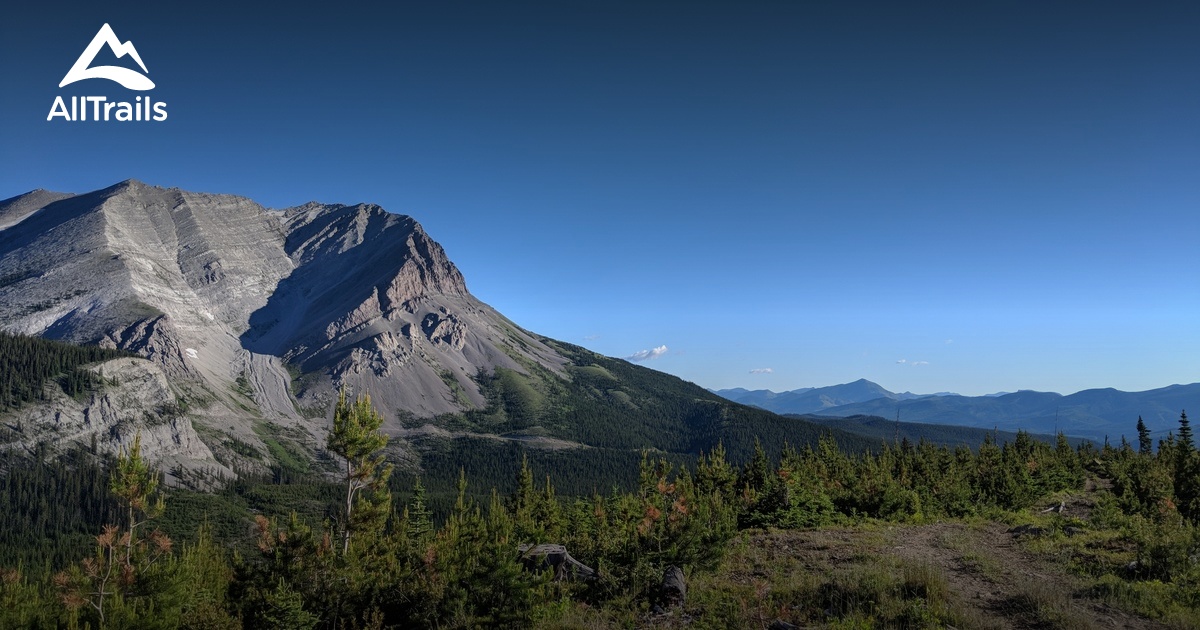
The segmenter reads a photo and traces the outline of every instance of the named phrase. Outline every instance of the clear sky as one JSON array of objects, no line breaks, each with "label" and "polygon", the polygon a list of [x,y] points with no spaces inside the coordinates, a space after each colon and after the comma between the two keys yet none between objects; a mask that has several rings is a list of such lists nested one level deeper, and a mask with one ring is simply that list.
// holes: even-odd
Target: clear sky
[{"label": "clear sky", "polygon": [[[1070,392],[1093,387],[1139,390],[1200,380],[1200,4],[1188,2],[698,2],[609,1],[401,2],[246,5],[238,3],[10,3],[0,22],[0,199],[36,188],[82,192],[132,177],[156,185],[248,196],[267,206],[367,201],[416,217],[460,266],[473,293],[528,329],[615,356],[652,355],[644,364],[707,386],[788,389],[869,378],[895,391],[982,393],[1022,388]],[[130,101],[137,94],[100,78],[58,89],[58,83],[103,23],[138,49],[170,117],[159,123],[46,122],[55,95],[99,94]]]}]

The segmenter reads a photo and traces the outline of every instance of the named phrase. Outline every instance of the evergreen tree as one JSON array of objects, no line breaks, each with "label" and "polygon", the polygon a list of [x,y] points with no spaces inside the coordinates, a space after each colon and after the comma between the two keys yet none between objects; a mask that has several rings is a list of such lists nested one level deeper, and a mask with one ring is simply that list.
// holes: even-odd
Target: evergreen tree
[{"label": "evergreen tree", "polygon": [[770,464],[761,442],[756,439],[752,457],[743,469],[742,478],[749,491],[754,494],[766,492],[771,484],[773,477]]},{"label": "evergreen tree", "polygon": [[1178,442],[1180,447],[1180,453],[1190,455],[1195,449],[1192,431],[1185,411],[1182,411],[1179,422],[1180,426]]},{"label": "evergreen tree", "polygon": [[518,472],[516,489],[509,502],[509,507],[512,513],[517,538],[525,542],[534,543],[542,541],[536,540],[539,528],[534,516],[537,500],[536,491],[532,471],[529,466],[527,455],[523,452],[521,456],[521,465]]},{"label": "evergreen tree", "polygon": [[1138,416],[1137,426],[1139,445],[1139,453],[1146,455],[1151,455],[1153,451],[1153,445],[1149,429],[1145,424],[1141,416]]},{"label": "evergreen tree", "polygon": [[419,475],[414,481],[413,494],[406,508],[406,519],[408,530],[408,534],[414,541],[421,542],[425,541],[433,532],[433,520],[432,513],[427,504],[426,490]]},{"label": "evergreen tree", "polygon": [[1178,508],[1184,516],[1194,521],[1200,521],[1200,458],[1195,449],[1191,428],[1185,412],[1181,412],[1180,423],[1180,432],[1176,454],[1175,475],[1175,484]]},{"label": "evergreen tree", "polygon": [[[125,538],[125,563],[131,562],[133,548],[137,541],[137,528],[147,520],[160,516],[165,508],[163,498],[157,491],[159,480],[158,473],[151,470],[141,456],[141,437],[139,432],[135,435],[132,445],[127,452],[123,450],[116,463],[115,469],[110,480],[110,490],[125,506],[127,513],[126,527],[129,535]],[[138,520],[139,514],[143,520]]]},{"label": "evergreen tree", "polygon": [[334,427],[327,440],[327,447],[345,460],[345,492],[344,499],[343,554],[349,550],[352,532],[363,529],[381,530],[390,511],[391,500],[387,485],[392,469],[392,464],[385,464],[383,455],[379,453],[387,444],[388,438],[379,430],[384,418],[372,407],[369,396],[357,397],[353,403],[348,403],[344,387],[340,393],[334,416]]},{"label": "evergreen tree", "polygon": [[316,626],[319,620],[317,616],[303,609],[303,598],[301,594],[291,589],[285,581],[281,579],[274,590],[266,593],[262,606],[252,619],[255,627],[285,630],[309,630]]},{"label": "evergreen tree", "polygon": [[[139,584],[158,560],[169,555],[172,548],[172,541],[156,529],[143,539],[138,538],[138,528],[148,521],[161,515],[164,509],[163,497],[157,491],[159,480],[158,472],[151,469],[142,457],[140,433],[136,433],[129,450],[120,452],[111,473],[109,489],[122,505],[127,518],[124,531],[117,525],[106,525],[96,539],[96,553],[55,576],[54,580],[64,603],[75,612],[86,606],[94,612],[99,625],[104,626],[115,610],[136,618],[138,601],[134,595],[139,585],[143,599],[152,599],[157,590],[168,585],[147,580],[145,584]],[[146,607],[154,608],[151,601]]]}]

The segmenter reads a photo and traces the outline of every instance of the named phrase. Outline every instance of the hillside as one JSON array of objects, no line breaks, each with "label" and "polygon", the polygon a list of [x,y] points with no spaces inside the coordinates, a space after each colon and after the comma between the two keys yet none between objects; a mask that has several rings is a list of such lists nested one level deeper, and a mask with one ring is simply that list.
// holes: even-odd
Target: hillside
[{"label": "hillside", "polygon": [[[1157,452],[1049,444],[1021,437],[1003,444],[987,443],[975,451],[908,443],[876,453],[847,453],[825,439],[814,449],[788,449],[774,462],[758,453],[739,466],[718,451],[683,469],[654,454],[633,466],[634,484],[570,497],[560,495],[557,474],[522,462],[506,491],[464,475],[441,508],[417,480],[361,499],[347,520],[337,483],[239,482],[213,495],[171,488],[160,515],[151,471],[134,465],[136,449],[106,463],[80,448],[69,463],[37,461],[0,479],[0,627],[143,627],[149,617],[165,627],[280,628],[397,627],[778,628],[1195,628],[1200,621],[1194,555],[1200,491],[1196,450],[1174,447]],[[121,567],[121,580],[109,582],[107,567]]]},{"label": "hillside", "polygon": [[[1003,444],[1016,439],[1018,433],[954,425],[905,422],[898,422],[877,416],[863,416],[835,417],[811,415],[799,416],[789,416],[855,434],[881,442],[892,443],[899,439],[914,443],[924,441],[953,448],[958,446],[977,447],[989,438]],[[1057,438],[1052,434],[1031,434],[1032,438],[1052,444]],[[1069,443],[1076,447],[1087,440],[1080,438],[1069,438]]]},{"label": "hillside", "polygon": [[[462,274],[416,220],[372,205],[309,204],[281,210],[267,209],[248,199],[156,187],[132,180],[80,195],[36,191],[0,203],[0,330],[121,351],[140,356],[145,378],[165,384],[155,390],[155,405],[177,410],[179,431],[196,431],[206,448],[189,439],[148,441],[144,448],[151,461],[170,462],[177,481],[204,486],[217,477],[282,470],[291,475],[319,472],[332,466],[323,449],[335,391],[368,392],[385,419],[384,430],[393,437],[392,455],[407,471],[446,470],[459,446],[479,455],[517,447],[561,451],[599,448],[624,462],[647,448],[686,458],[724,442],[733,456],[748,456],[757,436],[777,453],[784,443],[809,444],[828,429],[733,403],[679,379],[528,332],[470,294]],[[49,443],[60,451],[77,441],[115,453],[157,414],[155,409],[129,409],[122,430],[79,420],[67,434],[57,428],[63,408],[37,404],[26,407],[11,444]],[[869,447],[870,441],[834,430],[838,443],[851,451]],[[69,412],[84,420],[92,412],[85,406]]]}]

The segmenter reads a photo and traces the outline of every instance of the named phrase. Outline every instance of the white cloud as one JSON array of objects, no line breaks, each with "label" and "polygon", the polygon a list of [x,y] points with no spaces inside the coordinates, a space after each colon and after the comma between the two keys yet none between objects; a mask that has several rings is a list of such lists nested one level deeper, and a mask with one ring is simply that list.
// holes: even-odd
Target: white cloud
[{"label": "white cloud", "polygon": [[770,368],[757,368],[749,370],[749,374],[772,374],[774,369]]},{"label": "white cloud", "polygon": [[665,344],[652,349],[639,351],[629,356],[625,357],[626,360],[634,362],[639,362],[656,359],[668,352],[668,348]]},{"label": "white cloud", "polygon": [[903,364],[907,363],[907,361],[906,359],[901,359],[895,362],[899,364]]},{"label": "white cloud", "polygon": [[918,366],[927,365],[930,363],[927,361],[909,361],[905,359],[901,359],[895,362],[898,364],[902,364],[912,366]]},{"label": "white cloud", "polygon": [[599,339],[601,336],[598,334],[590,334],[583,337],[584,341],[593,341]]},{"label": "white cloud", "polygon": [[954,343],[954,340],[952,339],[946,339],[945,342],[946,345],[949,345]]}]

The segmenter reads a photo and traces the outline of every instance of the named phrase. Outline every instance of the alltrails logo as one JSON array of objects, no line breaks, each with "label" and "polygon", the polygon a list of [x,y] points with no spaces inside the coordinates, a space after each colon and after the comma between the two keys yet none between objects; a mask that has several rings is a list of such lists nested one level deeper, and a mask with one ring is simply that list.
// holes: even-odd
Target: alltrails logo
[{"label": "alltrails logo", "polygon": [[[59,88],[88,79],[105,79],[113,81],[130,90],[145,91],[153,89],[156,85],[146,76],[148,69],[131,41],[121,42],[107,22],[101,28],[59,84]],[[167,119],[166,102],[153,102],[149,95],[136,97],[133,102],[111,101],[105,96],[71,96],[69,108],[62,95],[56,97],[47,118],[47,122],[59,117],[69,121],[109,121],[163,121]],[[129,55],[145,74],[124,67],[103,65],[92,67],[92,62],[106,44],[117,58]]]}]

